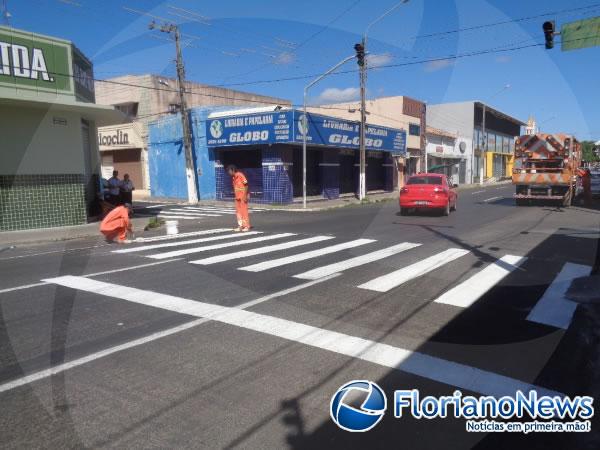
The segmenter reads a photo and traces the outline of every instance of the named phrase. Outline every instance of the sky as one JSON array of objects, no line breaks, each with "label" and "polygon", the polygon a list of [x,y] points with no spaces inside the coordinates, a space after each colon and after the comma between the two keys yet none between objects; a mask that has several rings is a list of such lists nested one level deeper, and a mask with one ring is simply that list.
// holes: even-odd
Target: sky
[{"label": "sky", "polygon": [[[216,2],[188,0],[7,0],[13,27],[72,40],[94,62],[95,78],[104,79],[126,74],[154,73],[175,77],[174,47],[167,34],[147,29],[152,15],[179,24],[185,43],[184,56],[188,80],[289,99],[294,104],[301,104],[304,86],[346,57],[352,55],[368,24],[397,4],[399,0],[223,0]],[[546,20],[555,20],[559,31],[562,24],[600,15],[600,0],[412,0],[400,6],[370,29],[367,44],[370,60],[367,90],[368,98],[404,95],[434,104],[478,99],[524,121],[534,115],[543,132],[572,132],[581,140],[600,140],[600,47],[562,52],[557,35],[555,49],[545,50],[541,25]],[[340,68],[340,74],[327,77],[309,90],[309,102],[316,104],[355,100],[358,96],[358,76],[355,59]],[[446,127],[450,132],[456,124],[451,117],[446,117]]]}]

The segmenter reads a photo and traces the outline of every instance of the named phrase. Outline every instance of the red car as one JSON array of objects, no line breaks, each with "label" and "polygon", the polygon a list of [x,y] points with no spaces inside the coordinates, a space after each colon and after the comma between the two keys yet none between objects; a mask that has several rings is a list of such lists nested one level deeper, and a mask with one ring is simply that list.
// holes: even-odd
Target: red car
[{"label": "red car", "polygon": [[450,184],[446,175],[430,173],[423,173],[415,175],[409,177],[405,185],[400,191],[399,201],[400,213],[404,215],[410,209],[436,209],[441,211],[447,217],[451,210],[456,210],[458,197],[456,190],[457,185]]}]

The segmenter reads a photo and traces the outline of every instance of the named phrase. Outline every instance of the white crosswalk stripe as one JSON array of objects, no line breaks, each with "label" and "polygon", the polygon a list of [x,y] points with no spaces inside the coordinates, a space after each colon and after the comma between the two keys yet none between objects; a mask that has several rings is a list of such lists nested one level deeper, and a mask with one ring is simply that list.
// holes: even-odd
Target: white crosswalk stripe
[{"label": "white crosswalk stripe", "polygon": [[[65,276],[56,278],[42,280],[48,283],[173,312],[206,319],[276,337],[315,348],[339,354],[408,373],[477,393],[498,397],[513,395],[517,391],[527,392],[534,390],[541,396],[564,396],[564,394],[517,379],[424,353],[302,323],[236,308],[189,299],[75,276]],[[12,390],[12,384],[0,385],[1,390]]]},{"label": "white crosswalk stripe", "polygon": [[148,237],[140,237],[136,238],[134,242],[150,242],[166,240],[171,240],[189,237],[193,236],[208,235],[227,232],[232,230],[229,228],[220,228],[218,229],[205,230],[190,232],[182,233],[175,235],[167,235]]},{"label": "white crosswalk stripe", "polygon": [[228,210],[222,209],[202,208],[192,207],[185,207],[182,209],[172,209],[169,211],[174,211],[195,212],[200,212],[220,214],[235,214],[237,213],[233,210],[229,209]]},{"label": "white crosswalk stripe", "polygon": [[570,263],[566,263],[560,272],[528,315],[527,320],[538,323],[564,329],[568,328],[571,322],[572,318],[577,306],[575,302],[568,300],[565,295],[573,280],[580,277],[587,276],[591,273],[592,268],[588,266]]},{"label": "white crosswalk stripe", "polygon": [[306,260],[352,248],[375,242],[375,240],[369,239],[359,239],[323,248],[290,256],[263,262],[240,268],[239,270],[254,272],[258,272]]},{"label": "white crosswalk stripe", "polygon": [[237,259],[283,250],[300,246],[307,245],[335,238],[332,236],[316,236],[300,240],[287,242],[280,244],[258,248],[254,249],[216,256],[190,262],[193,264],[208,265]]},{"label": "white crosswalk stripe", "polygon": [[161,213],[160,212],[159,217],[170,216],[180,216],[192,218],[199,217],[220,217],[220,214],[208,213],[192,212],[188,212],[185,210],[170,210],[169,212],[165,213]]},{"label": "white crosswalk stripe", "polygon": [[[207,217],[218,217],[234,215],[236,214],[235,208],[227,206],[204,206],[200,205],[196,206],[174,205],[162,205],[162,210],[158,213],[158,217],[168,220],[192,220]],[[249,208],[250,213],[265,211],[265,209],[255,208]],[[151,208],[157,208],[160,206],[154,206]]]},{"label": "white crosswalk stripe", "polygon": [[527,258],[519,256],[510,255],[506,255],[477,273],[462,283],[451,289],[440,296],[434,302],[465,308],[469,307],[505,277],[520,266]]},{"label": "white crosswalk stripe", "polygon": [[440,253],[398,270],[374,279],[357,287],[359,288],[381,292],[386,292],[411,280],[426,274],[444,265],[469,253],[466,249],[451,248]]},{"label": "white crosswalk stripe", "polygon": [[[189,245],[214,241],[237,238],[241,237],[239,233],[231,233],[233,234],[222,235],[181,241],[147,245],[143,246],[122,249],[113,251],[113,253],[128,253],[146,251],[161,248],[166,248]],[[252,231],[244,233],[244,236],[262,234],[262,232],[256,231]]]},{"label": "white crosswalk stripe", "polygon": [[244,239],[247,233],[239,233],[238,235],[240,240],[235,240],[235,242],[230,242],[199,247],[185,249],[163,253],[155,254],[147,256],[148,258],[157,259],[166,259],[174,257],[197,253],[213,250],[242,245],[246,245],[266,241],[288,237],[295,236],[295,233],[284,233],[248,239]]},{"label": "white crosswalk stripe", "polygon": [[313,280],[333,274],[342,272],[349,269],[357,267],[380,260],[422,245],[417,243],[402,243],[393,246],[369,253],[355,257],[336,263],[316,268],[311,270],[294,276],[294,278]]},{"label": "white crosswalk stripe", "polygon": [[[179,215],[168,215],[160,214],[156,217],[162,218],[168,220],[175,220],[173,219],[181,220],[189,220],[200,219],[203,217],[199,216],[193,216],[185,215],[187,216]],[[216,217],[220,217],[218,216],[213,216]]]}]

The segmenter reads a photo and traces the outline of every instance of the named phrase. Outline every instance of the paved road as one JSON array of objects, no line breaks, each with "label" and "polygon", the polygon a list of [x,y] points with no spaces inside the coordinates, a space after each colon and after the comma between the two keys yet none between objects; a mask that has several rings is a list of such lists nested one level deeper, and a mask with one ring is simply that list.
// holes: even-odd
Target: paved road
[{"label": "paved road", "polygon": [[178,205],[144,210],[179,219],[181,235],[171,239],[145,232],[144,241],[128,246],[107,245],[99,238],[21,247],[0,252],[0,441],[3,447],[222,448],[385,448],[401,445],[406,448],[548,448],[567,445],[572,437],[466,434],[464,420],[393,419],[391,411],[373,431],[359,435],[338,430],[329,417],[329,399],[341,385],[355,378],[376,381],[388,394],[388,402],[394,389],[420,389],[423,395],[450,395],[457,389],[470,394],[513,395],[516,389],[535,389],[547,393],[584,394],[584,387],[568,381],[569,335],[576,306],[562,298],[571,278],[588,273],[596,257],[600,211],[575,207],[568,210],[547,206],[514,208],[511,185],[462,191],[457,212],[446,218],[432,214],[400,216],[395,202],[310,213],[254,211],[252,233],[232,234],[234,216],[225,208],[189,209]]}]

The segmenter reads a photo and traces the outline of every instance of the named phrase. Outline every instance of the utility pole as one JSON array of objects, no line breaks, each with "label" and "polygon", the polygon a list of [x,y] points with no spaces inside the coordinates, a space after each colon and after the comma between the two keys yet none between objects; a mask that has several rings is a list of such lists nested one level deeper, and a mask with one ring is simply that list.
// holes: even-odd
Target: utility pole
[{"label": "utility pole", "polygon": [[188,117],[188,111],[185,98],[185,70],[180,42],[181,38],[179,27],[175,24],[166,23],[158,27],[154,21],[149,24],[150,29],[158,28],[162,32],[173,34],[176,47],[176,64],[180,105],[180,111],[182,123],[183,141],[186,163],[186,174],[188,197],[188,203],[198,203],[198,196],[192,150],[191,136]]},{"label": "utility pole", "polygon": [[356,44],[355,47],[358,65],[359,65],[360,91],[360,123],[359,146],[359,201],[365,199],[366,195],[366,151],[365,147],[366,127],[366,75],[365,52],[366,39],[363,37],[361,44]]}]

